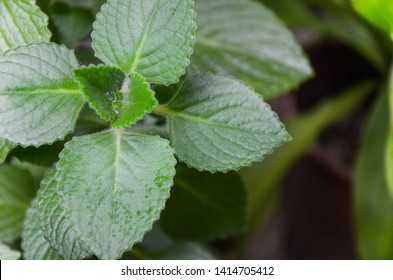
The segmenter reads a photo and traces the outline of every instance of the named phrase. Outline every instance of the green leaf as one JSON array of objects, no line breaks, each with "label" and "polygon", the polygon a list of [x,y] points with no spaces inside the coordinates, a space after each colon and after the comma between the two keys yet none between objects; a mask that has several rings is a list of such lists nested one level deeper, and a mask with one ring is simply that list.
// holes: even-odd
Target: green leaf
[{"label": "green leaf", "polygon": [[17,260],[21,257],[21,253],[17,251],[15,251],[11,249],[7,246],[3,244],[0,243],[0,260]]},{"label": "green leaf", "polygon": [[21,168],[2,165],[0,168],[0,240],[7,243],[11,243],[19,237],[22,230],[22,226],[25,215],[25,211],[29,207],[31,199],[35,196],[34,184],[34,180],[29,172]]},{"label": "green leaf", "polygon": [[92,66],[85,68],[81,68],[74,71],[74,75],[78,81],[88,103],[102,118],[111,122],[113,127],[120,128],[131,125],[144,116],[145,113],[150,112],[157,103],[154,97],[154,93],[150,88],[150,86],[143,77],[135,73],[128,77],[119,69],[109,66]]},{"label": "green leaf", "polygon": [[34,199],[30,207],[27,211],[22,235],[22,247],[24,255],[24,259],[31,260],[57,260],[61,259],[61,258],[54,249],[52,249],[49,242],[45,239],[44,234],[39,225],[38,213],[37,208],[37,201],[38,200]]},{"label": "green leaf", "polygon": [[0,138],[0,164],[1,164],[6,160],[7,156],[12,150],[15,146],[15,145],[6,140],[1,140]]},{"label": "green leaf", "polygon": [[388,121],[388,102],[386,96],[382,96],[376,105],[371,116],[366,134],[358,156],[355,172],[355,196],[354,200],[357,235],[360,257],[364,259],[393,259],[393,202],[388,192],[387,183],[385,179],[385,172],[384,163],[386,142],[389,124]]},{"label": "green leaf", "polygon": [[248,0],[196,0],[196,10],[198,14],[197,23],[198,27],[197,34],[197,41],[192,59],[192,67],[193,71],[220,73],[233,76],[245,81],[266,98],[274,97],[287,92],[300,84],[312,75],[312,70],[307,59],[289,31],[284,25],[270,10],[260,3]]},{"label": "green leaf", "polygon": [[84,248],[82,244],[80,243],[78,234],[72,229],[70,224],[65,215],[65,211],[62,207],[60,198],[57,192],[57,183],[55,179],[56,169],[52,168],[47,171],[43,180],[42,179],[41,187],[38,193],[38,201],[37,205],[39,221],[44,235],[51,245],[63,259],[71,260],[74,259],[83,259],[90,255]]},{"label": "green leaf", "polygon": [[21,148],[23,147],[18,147],[12,151],[11,156],[15,157],[22,162],[26,162],[37,166],[46,167],[51,167],[54,163],[58,161],[58,156],[62,150],[64,146],[64,142],[56,142],[55,144],[49,145],[40,146],[39,148],[33,147]]},{"label": "green leaf", "polygon": [[393,145],[393,64],[390,71],[388,86],[387,85],[389,108],[389,122],[388,131],[389,131],[387,136],[385,156],[385,169],[386,180],[389,192],[393,202]]},{"label": "green leaf", "polygon": [[57,167],[56,179],[58,183],[58,192],[62,200],[61,204],[64,209],[73,229],[79,234],[81,241],[87,249],[102,259],[111,259],[120,258],[123,253],[131,248],[133,244],[140,241],[146,231],[150,230],[153,223],[158,218],[168,196],[175,171],[174,167],[176,162],[173,155],[173,151],[169,146],[168,141],[157,137],[138,135],[115,130],[92,135],[76,138],[66,144],[65,148],[61,154]]},{"label": "green leaf", "polygon": [[370,22],[375,25],[391,34],[393,40],[393,2],[390,0],[352,0],[354,6],[357,11]]},{"label": "green leaf", "polygon": [[168,84],[175,83],[184,72],[193,51],[194,37],[196,26],[192,0],[155,0],[149,1],[131,0],[127,1],[117,0],[110,0],[101,8],[101,13],[97,15],[97,19],[93,26],[93,47],[96,52],[96,56],[106,63],[120,68],[126,73],[140,73],[149,83]]},{"label": "green leaf", "polygon": [[49,42],[51,34],[47,27],[48,17],[43,13],[40,10],[35,4],[35,0],[21,0],[17,1],[13,0],[2,0],[0,3],[0,53],[1,53],[14,48],[32,43]]},{"label": "green leaf", "polygon": [[156,259],[159,260],[213,260],[214,256],[200,244],[193,242],[174,240],[163,233],[160,227],[156,224],[151,231],[147,233],[143,239],[143,241],[140,245],[135,247],[129,254],[133,259],[148,260]]},{"label": "green leaf", "polygon": [[0,137],[23,146],[39,146],[52,143],[63,138],[74,129],[75,122],[83,105],[83,99],[77,85],[73,80],[72,70],[79,66],[73,53],[64,47],[53,44],[40,43],[21,47],[11,50],[0,56]]},{"label": "green leaf", "polygon": [[223,174],[213,174],[206,172],[199,172],[182,165],[178,166],[170,199],[168,201],[160,219],[162,228],[171,236],[182,239],[193,240],[211,240],[237,234],[245,230],[247,221],[247,196],[245,188],[239,176],[234,172]]},{"label": "green leaf", "polygon": [[73,47],[77,44],[79,40],[85,37],[89,34],[92,29],[92,25],[94,21],[94,17],[90,10],[85,8],[77,7],[71,7],[64,3],[56,2],[52,4],[51,11],[51,17],[55,25],[60,32],[60,36],[63,42],[69,47]]},{"label": "green leaf", "polygon": [[156,107],[156,112],[168,115],[171,138],[171,144],[180,160],[201,171],[209,171],[213,172],[235,170],[263,159],[265,155],[271,153],[274,149],[290,139],[283,125],[279,121],[277,116],[263,100],[250,88],[238,81],[231,78],[208,74],[195,76],[184,80],[179,86],[177,95],[168,105]]}]

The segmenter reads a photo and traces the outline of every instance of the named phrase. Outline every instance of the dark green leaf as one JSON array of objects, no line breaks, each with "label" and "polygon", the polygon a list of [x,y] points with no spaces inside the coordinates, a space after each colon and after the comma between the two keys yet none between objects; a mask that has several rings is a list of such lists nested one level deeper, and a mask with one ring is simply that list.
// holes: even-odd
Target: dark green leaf
[{"label": "dark green leaf", "polygon": [[23,221],[25,216],[25,210],[29,207],[31,199],[35,196],[34,181],[30,173],[27,171],[18,167],[2,165],[0,168],[0,240],[9,243],[18,238],[21,234]]},{"label": "dark green leaf", "polygon": [[181,165],[178,166],[171,195],[161,216],[161,224],[163,229],[171,236],[182,239],[195,240],[210,240],[221,238],[240,233],[246,228],[248,210],[247,205],[246,190],[239,176],[234,172],[223,174],[213,174],[206,172],[199,172]]},{"label": "dark green leaf", "polygon": [[143,77],[136,73],[128,77],[119,69],[109,66],[102,66],[92,66],[85,68],[81,68],[74,71],[75,76],[78,81],[87,101],[92,108],[102,117],[112,123],[113,127],[121,128],[131,125],[141,118],[145,113],[150,112],[157,103],[153,93]]}]

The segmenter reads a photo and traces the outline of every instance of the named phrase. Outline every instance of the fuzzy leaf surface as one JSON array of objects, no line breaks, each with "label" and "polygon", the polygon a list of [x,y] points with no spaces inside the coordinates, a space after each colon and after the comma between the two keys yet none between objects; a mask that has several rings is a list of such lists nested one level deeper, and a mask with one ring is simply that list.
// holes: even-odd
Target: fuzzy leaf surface
[{"label": "fuzzy leaf surface", "polygon": [[37,208],[37,201],[35,198],[27,211],[22,235],[22,247],[24,254],[24,259],[29,260],[57,260],[61,259],[61,258],[54,249],[52,249],[49,242],[45,239],[44,234],[39,225],[38,213]]},{"label": "fuzzy leaf surface", "polygon": [[20,258],[21,254],[20,252],[13,250],[6,245],[0,243],[0,260],[17,260]]},{"label": "fuzzy leaf surface", "polygon": [[312,70],[306,57],[288,29],[270,10],[261,3],[248,0],[196,0],[197,22],[198,27],[197,34],[197,41],[192,59],[192,69],[203,73],[212,72],[233,76],[248,83],[267,99],[287,92],[297,86],[311,76]]},{"label": "fuzzy leaf surface", "polygon": [[90,255],[88,251],[86,251],[79,240],[79,236],[71,227],[69,222],[65,216],[65,211],[62,207],[60,198],[57,192],[57,184],[55,177],[56,172],[55,168],[51,168],[46,173],[41,185],[40,190],[38,193],[38,201],[37,205],[39,222],[44,235],[51,245],[63,259],[72,260],[83,259]]},{"label": "fuzzy leaf surface", "polygon": [[74,71],[75,76],[78,81],[86,99],[94,110],[103,118],[108,121],[112,122],[113,127],[120,128],[128,126],[134,123],[141,118],[146,112],[150,112],[157,102],[154,96],[154,92],[150,89],[150,86],[143,77],[136,73],[128,77],[119,69],[109,66],[92,66],[85,68],[81,68]]},{"label": "fuzzy leaf surface", "polygon": [[149,1],[137,0],[109,0],[102,8],[93,27],[93,47],[96,52],[96,56],[107,64],[117,66],[126,73],[140,73],[149,83],[168,84],[175,83],[184,72],[193,50],[194,36],[196,26],[192,0],[153,0]]},{"label": "fuzzy leaf surface", "polygon": [[23,222],[27,208],[29,207],[31,199],[35,196],[34,185],[34,180],[29,172],[21,168],[2,165],[0,168],[0,238],[3,242],[10,243],[17,239],[21,234]]},{"label": "fuzzy leaf surface", "polygon": [[223,174],[213,174],[206,172],[199,172],[193,169],[189,169],[183,165],[178,165],[170,198],[168,201],[160,219],[162,227],[170,236],[181,239],[210,241],[219,238],[225,238],[231,235],[239,233],[246,228],[247,218],[247,207],[246,190],[238,174],[234,172]]},{"label": "fuzzy leaf surface", "polygon": [[175,171],[174,167],[176,162],[171,149],[167,140],[156,137],[131,134],[115,130],[87,136],[75,138],[67,144],[60,156],[60,160],[57,166],[56,179],[58,183],[58,190],[66,215],[75,231],[79,234],[81,241],[86,248],[101,259],[113,259],[120,258],[123,253],[131,248],[133,244],[141,240],[145,232],[151,229],[153,222],[157,220],[168,196]]},{"label": "fuzzy leaf surface", "polygon": [[169,117],[169,126],[171,137],[171,144],[180,160],[195,168],[212,172],[235,170],[263,159],[265,155],[271,153],[274,149],[290,139],[290,137],[276,115],[267,104],[263,102],[262,98],[251,89],[240,82],[231,78],[209,74],[195,76],[187,79],[180,83],[176,96],[170,103],[162,107],[158,107],[156,111]]},{"label": "fuzzy leaf surface", "polygon": [[36,5],[34,0],[2,0],[0,3],[0,54],[10,49],[13,49],[22,45],[26,45],[32,43],[49,42],[51,34],[47,26],[48,22],[48,18]]},{"label": "fuzzy leaf surface", "polygon": [[63,138],[74,129],[75,123],[83,104],[83,99],[77,84],[73,80],[72,69],[79,67],[74,53],[64,47],[53,44],[40,43],[21,47],[11,50],[0,56],[0,138],[6,139],[23,146],[39,146],[52,143]]}]

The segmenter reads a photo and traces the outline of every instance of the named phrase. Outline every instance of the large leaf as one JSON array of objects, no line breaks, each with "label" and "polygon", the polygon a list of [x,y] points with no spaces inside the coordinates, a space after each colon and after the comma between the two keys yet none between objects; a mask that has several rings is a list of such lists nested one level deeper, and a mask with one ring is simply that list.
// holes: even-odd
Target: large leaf
[{"label": "large leaf", "polygon": [[126,73],[138,73],[145,77],[149,83],[170,84],[176,82],[184,72],[193,50],[194,36],[196,26],[192,0],[153,0],[149,1],[133,0],[126,1],[120,0],[110,0],[102,8],[93,27],[93,44],[97,57],[106,63],[119,67]]},{"label": "large leaf", "polygon": [[0,53],[1,53],[14,48],[32,43],[49,42],[51,34],[47,26],[48,19],[46,15],[40,11],[40,10],[35,4],[35,0],[0,0]]},{"label": "large leaf", "polygon": [[47,171],[43,180],[42,181],[40,190],[38,193],[38,201],[37,205],[39,221],[44,235],[51,245],[63,259],[83,259],[90,255],[84,248],[82,244],[80,243],[78,234],[72,229],[69,222],[65,216],[65,212],[61,205],[61,201],[59,196],[57,193],[57,184],[55,177],[56,170],[52,168]]},{"label": "large leaf", "polygon": [[73,53],[64,47],[53,44],[42,43],[19,47],[14,50],[10,50],[0,57],[0,138],[7,139],[14,143],[24,146],[38,146],[51,143],[63,138],[72,131],[79,113],[83,105],[83,99],[77,85],[73,80],[72,70],[79,66]]},{"label": "large leaf", "polygon": [[369,21],[373,24],[388,32],[393,37],[393,1],[389,0],[352,0],[353,3],[356,10]]},{"label": "large leaf", "polygon": [[227,74],[245,81],[253,87],[266,98],[277,96],[292,89],[311,76],[312,70],[300,47],[295,41],[291,33],[271,11],[263,5],[249,0],[197,0],[196,5],[198,30],[197,31],[197,41],[192,59],[192,66],[202,72],[211,72]]},{"label": "large leaf", "polygon": [[22,247],[24,254],[24,259],[31,260],[57,260],[61,258],[54,249],[52,249],[49,242],[45,239],[44,234],[39,225],[38,213],[37,208],[37,201],[38,200],[34,199],[30,207],[27,211],[22,235]]},{"label": "large leaf", "polygon": [[6,140],[1,140],[0,138],[0,164],[2,164],[5,160],[7,157],[7,156],[15,146],[13,144]]},{"label": "large leaf", "polygon": [[34,180],[29,172],[21,168],[2,165],[4,166],[0,166],[0,240],[9,243],[13,241],[19,237],[22,230],[22,226],[25,215],[25,211],[29,207],[31,199],[33,198],[35,193],[34,186]]},{"label": "large leaf", "polygon": [[104,66],[92,66],[85,68],[81,68],[74,71],[75,76],[78,81],[87,101],[92,108],[103,118],[111,122],[113,127],[120,128],[128,126],[134,123],[141,118],[146,112],[150,112],[157,103],[154,97],[154,93],[150,88],[150,86],[143,77],[135,73],[128,77],[119,69],[109,66]]},{"label": "large leaf", "polygon": [[224,174],[213,174],[206,172],[199,172],[182,165],[178,166],[170,199],[168,201],[160,219],[162,228],[171,236],[183,239],[206,240],[211,240],[230,236],[242,232],[246,227],[247,217],[248,211],[247,207],[246,190],[239,176],[235,172]]},{"label": "large leaf", "polygon": [[131,134],[115,130],[93,135],[76,138],[68,143],[60,156],[60,160],[57,166],[56,180],[58,181],[58,192],[61,198],[64,209],[73,229],[77,232],[86,248],[100,258],[105,259],[117,259],[135,243],[141,240],[145,232],[149,230],[155,220],[157,220],[168,196],[175,170],[174,166],[176,162],[173,155],[173,150],[168,146],[168,141],[156,137]]},{"label": "large leaf", "polygon": [[21,254],[20,252],[12,250],[12,249],[5,245],[0,243],[0,260],[16,260],[20,258]]},{"label": "large leaf", "polygon": [[184,80],[177,90],[177,94],[168,105],[156,107],[156,112],[168,115],[171,138],[171,143],[180,159],[192,167],[213,172],[235,170],[251,164],[256,161],[262,160],[265,155],[271,153],[274,149],[290,139],[284,127],[270,107],[250,88],[238,81],[231,78],[208,74],[195,76]]},{"label": "large leaf", "polygon": [[388,131],[388,104],[386,95],[378,101],[373,111],[363,143],[357,160],[355,174],[355,208],[357,235],[360,257],[367,259],[393,259],[393,201],[389,195],[385,175],[384,161],[385,155],[385,147]]}]

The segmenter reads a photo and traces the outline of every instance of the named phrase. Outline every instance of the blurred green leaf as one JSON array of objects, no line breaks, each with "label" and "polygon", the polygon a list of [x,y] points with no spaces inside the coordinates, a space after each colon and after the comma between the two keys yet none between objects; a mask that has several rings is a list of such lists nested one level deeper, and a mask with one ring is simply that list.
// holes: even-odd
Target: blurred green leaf
[{"label": "blurred green leaf", "polygon": [[75,47],[79,40],[87,36],[91,32],[94,19],[94,16],[90,10],[85,8],[77,7],[71,7],[64,3],[60,2],[54,2],[51,7],[51,17],[57,29],[58,29],[61,41],[69,47]]},{"label": "blurred green leaf", "polygon": [[290,27],[294,28],[303,27],[307,30],[311,30],[315,31],[321,35],[331,37],[342,41],[353,48],[367,59],[378,69],[383,71],[388,67],[386,58],[390,55],[385,47],[385,43],[375,31],[369,26],[353,11],[349,5],[345,5],[331,1],[307,0],[261,0],[265,3],[277,13]]},{"label": "blurred green leaf", "polygon": [[26,209],[29,207],[31,199],[35,196],[35,184],[33,178],[29,172],[24,169],[14,166],[8,166],[4,165],[0,167],[0,238],[3,242],[10,243],[16,240],[20,235],[22,231],[22,227]]},{"label": "blurred green leaf", "polygon": [[385,179],[385,169],[384,164],[386,141],[388,134],[389,121],[388,114],[388,102],[386,95],[382,96],[374,107],[360,152],[357,161],[355,171],[355,195],[354,200],[357,235],[360,257],[364,259],[393,259],[393,202],[388,192],[387,183]]},{"label": "blurred green leaf", "polygon": [[369,21],[373,24],[386,31],[391,35],[393,40],[393,1],[389,0],[352,0],[354,6],[357,11]]},{"label": "blurred green leaf", "polygon": [[188,168],[184,165],[177,165],[176,174],[171,192],[171,196],[166,205],[165,209],[161,215],[161,226],[169,235],[180,239],[195,240],[213,240],[219,238],[225,238],[232,235],[240,233],[246,228],[248,210],[247,203],[246,191],[240,177],[234,172],[223,174],[212,174],[208,172],[199,172],[193,169]]},{"label": "blurred green leaf", "polygon": [[15,145],[6,140],[1,140],[0,138],[0,164],[2,164],[6,159],[8,155],[12,150],[15,146]]},{"label": "blurred green leaf", "polygon": [[286,127],[294,139],[286,144],[267,157],[264,161],[242,170],[240,172],[249,190],[250,204],[250,222],[249,233],[251,233],[262,223],[264,223],[269,216],[278,199],[280,190],[277,186],[285,176],[286,173],[293,164],[310,149],[317,139],[321,132],[334,123],[342,119],[355,110],[359,105],[375,86],[373,82],[367,82],[352,87],[342,92],[336,97],[326,101],[310,112],[295,118],[286,122]]},{"label": "blurred green leaf", "polygon": [[195,46],[190,70],[204,73],[209,72],[218,73],[233,76],[248,83],[266,99],[286,93],[312,76],[313,71],[306,57],[288,29],[283,24],[270,10],[262,4],[247,0],[196,0],[195,7],[198,14],[197,21],[197,42]]},{"label": "blurred green leaf", "polygon": [[0,243],[0,260],[16,260],[20,258],[21,254],[20,252],[16,251],[13,250],[6,245]]}]

